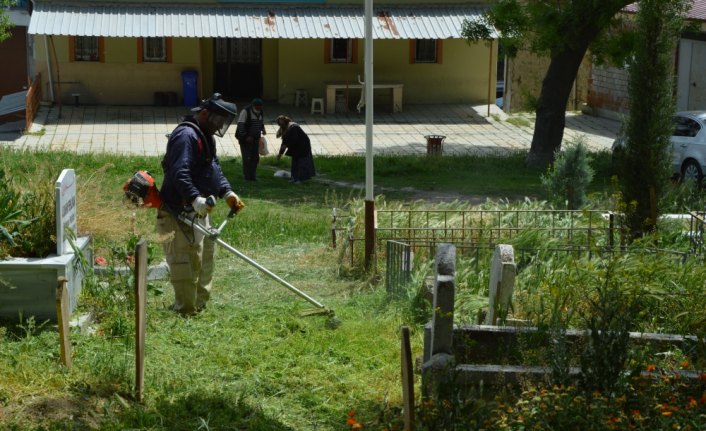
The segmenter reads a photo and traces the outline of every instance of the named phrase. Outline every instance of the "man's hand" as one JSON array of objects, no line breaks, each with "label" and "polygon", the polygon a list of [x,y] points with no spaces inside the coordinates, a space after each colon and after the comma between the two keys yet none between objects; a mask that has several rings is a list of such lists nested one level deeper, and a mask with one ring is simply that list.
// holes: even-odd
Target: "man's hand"
[{"label": "man's hand", "polygon": [[192,201],[192,206],[194,210],[199,216],[203,217],[210,213],[214,206],[209,205],[206,198],[199,196]]},{"label": "man's hand", "polygon": [[225,200],[229,207],[237,214],[241,209],[245,207],[245,205],[235,192],[229,191],[224,197]]}]

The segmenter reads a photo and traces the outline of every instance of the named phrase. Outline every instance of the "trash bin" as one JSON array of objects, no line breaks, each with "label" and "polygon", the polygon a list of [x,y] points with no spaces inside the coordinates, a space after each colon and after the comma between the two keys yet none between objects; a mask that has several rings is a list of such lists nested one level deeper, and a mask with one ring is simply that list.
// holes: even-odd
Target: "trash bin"
[{"label": "trash bin", "polygon": [[197,92],[197,84],[198,72],[193,70],[186,70],[181,73],[183,84],[183,94],[184,106],[191,107],[195,107],[198,103]]},{"label": "trash bin", "polygon": [[427,141],[427,155],[441,155],[443,150],[443,140],[447,137],[443,135],[426,135],[425,137]]}]

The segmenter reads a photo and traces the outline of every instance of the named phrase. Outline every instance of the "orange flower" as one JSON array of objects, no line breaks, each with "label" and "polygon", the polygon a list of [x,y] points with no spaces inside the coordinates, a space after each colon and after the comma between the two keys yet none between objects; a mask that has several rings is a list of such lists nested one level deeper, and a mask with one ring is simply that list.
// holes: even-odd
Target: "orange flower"
[{"label": "orange flower", "polygon": [[351,410],[347,413],[348,417],[354,417],[356,414],[355,410]]},{"label": "orange flower", "polygon": [[684,368],[688,368],[690,364],[688,360],[685,360],[681,362],[681,367]]},{"label": "orange flower", "polygon": [[697,402],[694,398],[690,396],[687,403],[687,408],[693,408],[697,407],[698,403]]},{"label": "orange flower", "polygon": [[651,373],[655,371],[655,365],[651,364],[648,364],[646,368],[647,372]]},{"label": "orange flower", "polygon": [[353,418],[348,418],[346,422],[346,424],[350,426],[354,426],[354,425],[358,424],[358,421]]},{"label": "orange flower", "polygon": [[608,423],[610,424],[619,422],[620,420],[620,418],[616,416],[610,416],[608,419]]},{"label": "orange flower", "polygon": [[663,417],[664,416],[668,416],[672,415],[672,412],[670,411],[666,411],[662,412]]},{"label": "orange flower", "polygon": [[98,257],[95,258],[95,264],[99,266],[107,266],[108,264],[107,260],[103,257],[98,256]]}]

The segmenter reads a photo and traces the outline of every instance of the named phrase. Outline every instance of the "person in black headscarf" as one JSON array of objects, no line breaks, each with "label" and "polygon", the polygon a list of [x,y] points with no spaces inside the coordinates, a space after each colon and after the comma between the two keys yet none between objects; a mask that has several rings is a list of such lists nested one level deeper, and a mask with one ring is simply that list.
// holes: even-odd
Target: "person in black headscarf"
[{"label": "person in black headscarf", "polygon": [[281,115],[276,119],[279,129],[276,136],[281,138],[282,142],[277,157],[278,161],[284,153],[292,158],[290,183],[299,184],[308,180],[316,175],[310,141],[309,137],[298,124],[292,121],[289,117]]}]

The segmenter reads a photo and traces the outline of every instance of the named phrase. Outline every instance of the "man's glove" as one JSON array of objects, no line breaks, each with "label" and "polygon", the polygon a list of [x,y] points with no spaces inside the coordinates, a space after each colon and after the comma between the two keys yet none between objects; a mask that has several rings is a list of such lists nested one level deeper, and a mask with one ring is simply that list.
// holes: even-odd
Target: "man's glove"
[{"label": "man's glove", "polygon": [[[192,206],[194,210],[199,216],[203,217],[210,213],[214,206],[208,204],[208,198],[201,197],[199,196],[192,201]],[[212,202],[215,202],[210,196]]]},{"label": "man's glove", "polygon": [[224,197],[225,200],[229,207],[236,213],[246,206],[234,191],[229,191]]}]

